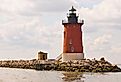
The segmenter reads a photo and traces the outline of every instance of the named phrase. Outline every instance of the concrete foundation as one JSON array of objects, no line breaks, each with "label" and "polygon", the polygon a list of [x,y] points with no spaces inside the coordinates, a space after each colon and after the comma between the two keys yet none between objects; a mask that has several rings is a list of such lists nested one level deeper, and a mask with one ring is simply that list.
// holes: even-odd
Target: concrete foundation
[{"label": "concrete foundation", "polygon": [[62,62],[73,60],[77,60],[84,59],[84,53],[62,53]]}]

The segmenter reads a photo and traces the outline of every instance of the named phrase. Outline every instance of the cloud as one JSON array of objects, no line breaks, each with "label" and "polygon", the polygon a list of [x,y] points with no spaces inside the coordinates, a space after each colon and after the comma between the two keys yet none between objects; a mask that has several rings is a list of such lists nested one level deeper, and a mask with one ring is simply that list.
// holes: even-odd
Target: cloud
[{"label": "cloud", "polygon": [[94,45],[101,45],[106,44],[110,41],[111,35],[106,35],[106,34],[102,36],[95,39],[94,41]]},{"label": "cloud", "polygon": [[[121,15],[120,12],[121,14],[121,8],[120,3],[121,1],[119,0],[114,0],[116,1],[110,0],[103,0],[100,4],[96,5],[92,8],[81,8],[80,12],[83,16],[87,18],[87,17],[91,19],[90,21],[95,21],[96,23],[99,22],[97,23],[103,22],[104,23],[108,22],[113,23],[118,22],[116,20],[120,19]],[[112,21],[114,22],[111,22]]]},{"label": "cloud", "polygon": [[11,14],[15,14],[14,15],[18,13],[26,10],[30,8],[31,6],[31,2],[27,0],[21,0],[15,1],[17,0],[10,0],[12,1],[8,0],[0,0],[0,11]]},{"label": "cloud", "polygon": [[93,6],[97,5],[104,0],[75,0],[79,7],[89,8],[93,8]]},{"label": "cloud", "polygon": [[[104,0],[99,3],[90,8],[91,7],[82,7],[79,9],[80,17],[80,18],[85,20],[85,23],[83,27],[84,37],[84,45],[85,53],[86,57],[90,58],[94,58],[94,57],[98,58],[103,56],[107,58],[109,60],[116,63],[120,63],[120,60],[121,58],[119,57],[118,56],[120,52],[120,46],[116,46],[119,45],[121,45],[120,43],[121,39],[119,38],[121,33],[121,23],[120,25],[121,19],[121,9],[120,0]],[[84,1],[86,2],[88,0]]]},{"label": "cloud", "polygon": [[36,5],[38,5],[33,8],[37,10],[37,11],[48,12],[60,12],[68,9],[68,7],[69,7],[73,4],[75,4],[75,1],[73,0],[68,0],[70,1],[64,0],[58,0],[60,1],[53,0],[51,1],[47,0],[39,1],[41,0],[37,0],[32,2],[35,2]]},{"label": "cloud", "polygon": [[[0,54],[1,58],[29,58],[34,57],[36,53],[40,50],[48,52],[50,58],[54,58],[58,56],[62,52],[63,32],[63,27],[61,23],[61,21],[66,15],[66,14],[73,4],[77,9],[79,14],[80,14],[80,18],[85,20],[85,23],[83,27],[84,48],[85,52],[84,52],[87,58],[91,58],[104,56],[111,60],[114,56],[113,55],[114,53],[119,54],[120,52],[120,46],[116,45],[120,45],[121,38],[120,40],[121,26],[120,22],[121,20],[121,4],[120,6],[121,1],[119,0],[92,0],[94,1],[86,0],[58,0],[60,1],[54,0],[10,0],[0,0],[0,18],[1,16],[0,23],[0,46],[1,46],[0,50]],[[120,58],[115,57],[118,61]],[[8,55],[11,54],[10,56]]]},{"label": "cloud", "polygon": [[41,13],[53,12],[51,13],[56,12],[56,13],[58,12],[62,12],[68,10],[69,7],[76,4],[75,1],[76,0],[68,0],[70,1],[65,0],[61,0],[59,1],[55,0],[49,1],[51,0],[40,0],[42,1],[38,0],[35,1],[31,0],[16,0],[18,1],[14,0],[9,1],[11,0],[0,0],[0,11],[3,12],[5,13],[3,14],[7,13],[5,14],[9,13],[9,15],[14,15],[29,16],[35,16],[43,14]]},{"label": "cloud", "polygon": [[[54,55],[55,58],[56,56],[55,52],[56,53],[57,52],[56,50],[60,51],[58,50],[61,48],[56,48],[56,46],[58,47],[58,45],[61,40],[60,41],[61,37],[60,32],[61,27],[57,25],[53,25],[49,26],[44,25],[43,20],[42,22],[41,16],[27,16],[29,17],[21,16],[16,16],[12,18],[12,20],[10,19],[6,21],[3,22],[5,23],[0,24],[0,45],[3,46],[1,50],[0,48],[0,54],[2,55],[1,57],[6,58],[15,58],[15,56],[18,60],[18,57],[22,58],[33,57],[33,54],[34,56],[36,52],[40,50],[48,52],[51,54],[55,54]],[[8,54],[9,53],[12,55],[8,56]],[[5,56],[3,57],[3,53]],[[49,56],[52,58],[53,56]],[[5,16],[9,16],[9,13],[8,15]],[[6,57],[7,54],[8,57]],[[22,52],[24,51],[25,53]],[[20,54],[17,54],[18,53]],[[17,56],[18,55],[20,56]],[[28,56],[29,55],[31,56]]]}]

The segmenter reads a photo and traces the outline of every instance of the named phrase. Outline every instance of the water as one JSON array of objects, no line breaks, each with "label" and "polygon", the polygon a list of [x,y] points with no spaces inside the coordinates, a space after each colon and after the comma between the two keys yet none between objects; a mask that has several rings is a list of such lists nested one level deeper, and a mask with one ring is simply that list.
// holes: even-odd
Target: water
[{"label": "water", "polygon": [[121,82],[121,72],[113,73],[101,73],[103,74],[99,73],[71,73],[67,72],[55,71],[39,71],[26,69],[22,69],[6,68],[0,68],[0,82]]}]

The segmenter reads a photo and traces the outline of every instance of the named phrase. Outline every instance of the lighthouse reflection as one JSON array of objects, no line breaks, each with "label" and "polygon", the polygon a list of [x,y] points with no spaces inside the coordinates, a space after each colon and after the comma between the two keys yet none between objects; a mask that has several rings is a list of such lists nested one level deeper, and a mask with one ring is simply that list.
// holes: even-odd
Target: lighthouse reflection
[{"label": "lighthouse reflection", "polygon": [[80,82],[84,82],[83,78],[84,78],[82,73],[76,72],[65,72],[61,73],[63,74],[62,80],[63,78],[64,82],[72,82],[76,81],[77,82],[77,81]]}]

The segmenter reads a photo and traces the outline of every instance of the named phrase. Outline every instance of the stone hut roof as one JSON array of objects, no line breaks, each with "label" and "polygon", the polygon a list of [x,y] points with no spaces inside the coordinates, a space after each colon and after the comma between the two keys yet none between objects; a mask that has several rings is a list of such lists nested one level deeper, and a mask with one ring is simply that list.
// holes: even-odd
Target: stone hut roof
[{"label": "stone hut roof", "polygon": [[40,51],[39,50],[38,54],[47,54],[47,53]]}]

